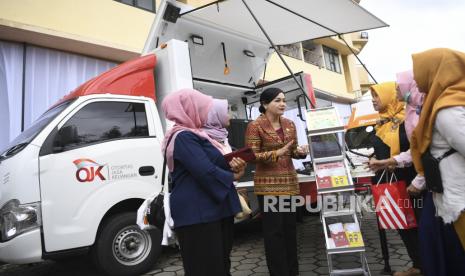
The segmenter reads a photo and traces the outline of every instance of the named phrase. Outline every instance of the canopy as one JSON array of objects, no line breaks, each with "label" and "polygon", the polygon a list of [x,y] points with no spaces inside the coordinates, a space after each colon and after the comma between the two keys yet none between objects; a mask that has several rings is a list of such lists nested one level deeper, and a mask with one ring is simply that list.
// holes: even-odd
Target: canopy
[{"label": "canopy", "polygon": [[[384,22],[353,1],[348,0],[245,0],[226,0],[212,3],[201,8],[190,11],[183,10],[180,16],[185,20],[192,21],[234,33],[248,39],[252,39],[270,45],[244,3],[248,5],[259,22],[268,34],[275,45],[284,45],[307,40],[377,28],[388,26]],[[159,36],[161,30],[153,25],[144,52],[153,50],[155,45],[154,38]],[[161,13],[163,7],[159,5]]]}]

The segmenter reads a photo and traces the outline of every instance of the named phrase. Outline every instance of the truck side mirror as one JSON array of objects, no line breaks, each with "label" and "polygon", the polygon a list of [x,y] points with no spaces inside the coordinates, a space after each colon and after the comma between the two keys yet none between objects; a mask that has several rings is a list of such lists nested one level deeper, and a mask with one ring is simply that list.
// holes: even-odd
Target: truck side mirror
[{"label": "truck side mirror", "polygon": [[349,149],[353,149],[370,148],[372,147],[372,142],[371,137],[375,134],[374,127],[370,125],[365,127],[365,126],[349,129],[346,131],[345,136],[346,145],[347,145]]},{"label": "truck side mirror", "polygon": [[72,125],[67,125],[69,126],[65,126],[58,130],[53,143],[53,151],[55,152],[59,152],[63,151],[64,148],[69,145],[78,143],[79,141],[77,130],[76,126]]}]

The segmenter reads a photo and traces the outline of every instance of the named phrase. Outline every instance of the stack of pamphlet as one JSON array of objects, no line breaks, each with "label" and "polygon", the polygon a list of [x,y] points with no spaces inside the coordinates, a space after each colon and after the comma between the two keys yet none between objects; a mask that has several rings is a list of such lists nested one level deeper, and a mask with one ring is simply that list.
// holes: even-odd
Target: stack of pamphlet
[{"label": "stack of pamphlet", "polygon": [[344,163],[343,161],[337,161],[333,162],[329,162],[316,164],[316,182],[319,189],[326,189],[337,188],[345,186],[349,186],[349,184]]},{"label": "stack of pamphlet", "polygon": [[328,240],[328,247],[331,248],[356,247],[363,247],[364,243],[360,229],[357,223],[353,222],[354,223],[336,223],[328,225],[329,230],[330,234],[330,238]]}]

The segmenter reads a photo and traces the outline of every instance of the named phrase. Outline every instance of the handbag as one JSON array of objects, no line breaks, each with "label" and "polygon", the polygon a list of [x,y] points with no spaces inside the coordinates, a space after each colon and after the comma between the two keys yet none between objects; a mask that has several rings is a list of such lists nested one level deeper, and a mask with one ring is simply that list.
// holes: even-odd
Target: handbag
[{"label": "handbag", "polygon": [[375,210],[378,218],[379,226],[382,229],[409,229],[417,227],[416,219],[414,214],[413,205],[406,189],[406,183],[402,179],[401,181],[397,180],[393,182],[393,178],[395,177],[394,172],[389,181],[380,184],[386,171],[384,170],[377,184],[372,186],[372,192],[376,208]]},{"label": "handbag", "polygon": [[[162,173],[162,178],[161,182],[162,188],[159,194],[155,196],[148,206],[146,212],[146,219],[148,224],[152,225],[161,230],[163,230],[164,225],[166,220],[164,206],[164,200],[165,194],[164,190],[165,186],[166,160],[166,151],[171,140],[174,135],[172,135],[169,139],[165,149],[164,155],[164,159]],[[169,188],[169,184],[167,187]]]},{"label": "handbag", "polygon": [[165,218],[164,205],[164,193],[162,190],[151,202],[147,210],[146,216],[149,224],[154,226],[159,229],[162,230],[164,226],[166,217]]},{"label": "handbag", "polygon": [[439,164],[441,160],[458,151],[453,148],[445,153],[441,157],[435,158],[430,152],[430,147],[421,155],[421,159],[424,170],[424,174],[426,186],[426,188],[430,191],[438,193],[443,193],[443,189],[442,180]]}]

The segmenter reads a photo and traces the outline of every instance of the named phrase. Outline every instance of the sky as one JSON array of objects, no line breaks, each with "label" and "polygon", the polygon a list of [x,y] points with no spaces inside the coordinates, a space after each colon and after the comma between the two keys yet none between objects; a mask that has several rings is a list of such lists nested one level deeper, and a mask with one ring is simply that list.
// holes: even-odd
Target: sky
[{"label": "sky", "polygon": [[389,25],[388,27],[368,31],[369,40],[359,57],[373,75],[377,82],[390,81],[395,81],[395,74],[412,68],[411,54],[432,48],[445,47],[465,52],[465,0],[361,0],[360,5]]}]

